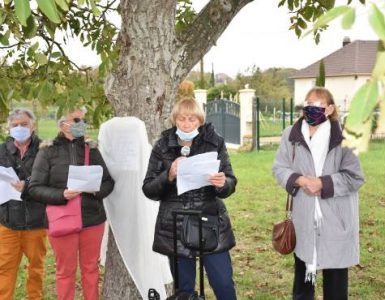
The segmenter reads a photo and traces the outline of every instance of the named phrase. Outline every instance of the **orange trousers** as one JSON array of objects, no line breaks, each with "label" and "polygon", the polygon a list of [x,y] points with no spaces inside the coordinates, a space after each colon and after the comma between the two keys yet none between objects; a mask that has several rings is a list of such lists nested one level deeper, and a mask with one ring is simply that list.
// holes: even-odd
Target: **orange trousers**
[{"label": "orange trousers", "polygon": [[16,283],[17,273],[23,253],[28,259],[27,295],[27,300],[38,300],[42,299],[42,295],[44,266],[44,259],[46,252],[46,229],[26,230],[13,230],[1,225],[0,226],[0,300],[12,300]]}]

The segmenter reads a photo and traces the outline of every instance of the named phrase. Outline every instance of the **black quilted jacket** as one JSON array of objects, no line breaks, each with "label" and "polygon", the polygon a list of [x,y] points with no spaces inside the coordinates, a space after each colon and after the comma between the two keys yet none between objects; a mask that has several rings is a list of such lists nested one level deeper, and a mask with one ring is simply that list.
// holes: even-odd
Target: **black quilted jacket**
[{"label": "black quilted jacket", "polygon": [[[156,143],[152,151],[146,176],[144,180],[143,191],[146,196],[151,199],[160,201],[160,206],[156,224],[153,250],[166,255],[171,255],[173,252],[173,243],[172,210],[177,209],[189,209],[202,210],[203,214],[219,215],[220,224],[219,243],[218,247],[211,253],[220,252],[231,249],[235,244],[235,240],[230,221],[226,208],[222,199],[229,196],[234,192],[237,181],[233,173],[223,138],[218,135],[211,124],[205,124],[199,128],[199,135],[194,139],[191,147],[190,156],[203,153],[214,151],[218,153],[218,158],[221,162],[219,171],[225,173],[226,177],[226,182],[223,188],[217,189],[213,186],[208,186],[186,192],[178,197],[177,192],[176,181],[168,182],[168,171],[173,161],[180,156],[181,147],[178,143],[176,133],[176,128],[174,127],[163,132],[161,137]],[[189,257],[197,254],[185,247],[178,241],[178,255]],[[178,237],[181,224],[181,219],[179,219],[177,224],[178,230]]]},{"label": "black quilted jacket", "polygon": [[31,137],[31,142],[27,151],[21,160],[19,151],[15,145],[13,138],[9,137],[4,143],[0,145],[0,166],[7,167],[13,167],[20,180],[25,180],[26,183],[25,188],[21,196],[23,201],[12,200],[1,205],[0,206],[0,223],[8,228],[16,230],[25,230],[46,228],[46,223],[45,204],[39,202],[31,201],[31,197],[28,191],[28,185],[34,161],[39,148],[40,139],[34,134]]},{"label": "black quilted jacket", "polygon": [[[47,145],[41,148],[35,160],[33,167],[32,174],[29,186],[29,192],[34,199],[48,204],[61,205],[68,203],[63,194],[67,184],[69,165],[84,165],[84,146],[85,142],[83,138],[76,139],[71,141],[60,135],[53,141],[52,145]],[[106,219],[105,211],[103,205],[103,198],[107,197],[112,191],[114,186],[114,181],[109,173],[102,157],[98,149],[90,144],[90,165],[99,165],[103,167],[103,176],[100,191],[94,194],[86,193],[82,193],[81,207],[83,227],[87,227],[103,223]]]}]

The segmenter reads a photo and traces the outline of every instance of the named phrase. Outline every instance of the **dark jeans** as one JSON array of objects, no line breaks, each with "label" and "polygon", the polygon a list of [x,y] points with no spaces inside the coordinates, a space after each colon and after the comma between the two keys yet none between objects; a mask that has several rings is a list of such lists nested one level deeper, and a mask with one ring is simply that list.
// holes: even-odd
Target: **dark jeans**
[{"label": "dark jeans", "polygon": [[[342,269],[327,269],[323,270],[323,300],[348,300],[348,268]],[[293,300],[314,300],[314,286],[309,282],[305,282],[306,264],[295,255],[294,254],[295,262],[295,270],[293,290]]]},{"label": "dark jeans", "polygon": [[[236,300],[236,293],[234,283],[232,277],[233,273],[230,256],[228,251],[204,256],[203,261],[205,271],[206,271],[209,282],[218,300]],[[179,290],[181,290],[189,293],[193,293],[195,289],[196,267],[196,258],[189,258],[179,257],[178,260],[179,284]],[[173,268],[172,258],[170,258],[171,268],[172,270]]]}]

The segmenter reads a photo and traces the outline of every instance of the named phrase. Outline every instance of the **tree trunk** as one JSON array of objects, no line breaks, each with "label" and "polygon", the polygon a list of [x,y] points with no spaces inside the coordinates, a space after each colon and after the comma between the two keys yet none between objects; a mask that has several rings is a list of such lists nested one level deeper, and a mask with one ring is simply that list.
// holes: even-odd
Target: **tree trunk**
[{"label": "tree trunk", "polygon": [[[175,29],[176,0],[121,0],[120,9],[122,24],[118,41],[120,48],[120,57],[117,67],[108,77],[105,84],[105,92],[114,109],[116,116],[135,116],[145,122],[150,144],[154,143],[162,130],[170,126],[168,119],[173,105],[179,83],[186,77],[188,73],[199,60],[215,43],[217,39],[240,9],[253,0],[211,0],[193,22],[190,29],[183,33],[176,34]],[[103,299],[140,299],[135,287],[125,268],[111,233],[108,244],[108,251],[106,261],[106,269],[103,290]]]},{"label": "tree trunk", "polygon": [[[120,59],[116,70],[109,75],[105,87],[106,94],[114,109],[117,116],[135,116],[145,122],[150,142],[154,142],[162,130],[169,126],[168,120],[179,81],[174,80],[173,75],[177,64],[173,61],[175,14],[176,5],[175,0],[164,0],[160,1],[146,0],[121,0],[122,25],[119,38],[120,48]],[[103,299],[141,299],[139,294],[123,263],[122,259],[116,245],[112,232],[110,231],[103,289]]]},{"label": "tree trunk", "polygon": [[[117,248],[115,240],[113,235],[111,229],[109,229],[108,242],[108,246],[106,262],[105,267],[105,278],[103,284],[102,299],[142,299],[140,294],[129,274],[124,264],[121,256]],[[116,276],[114,276],[115,271],[117,273]]]},{"label": "tree trunk", "polygon": [[122,27],[119,38],[120,50],[120,60],[117,68],[108,78],[106,82],[106,94],[114,109],[117,116],[136,116],[145,122],[151,143],[158,137],[160,132],[169,125],[167,121],[179,81],[175,80],[176,63],[173,57],[175,50],[175,13],[176,5],[175,0],[154,1],[150,0],[121,0]]}]

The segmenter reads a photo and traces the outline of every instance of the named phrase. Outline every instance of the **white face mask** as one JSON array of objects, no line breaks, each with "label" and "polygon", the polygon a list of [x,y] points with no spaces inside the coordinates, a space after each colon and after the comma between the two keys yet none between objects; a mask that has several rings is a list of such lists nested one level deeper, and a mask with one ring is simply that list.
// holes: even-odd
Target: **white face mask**
[{"label": "white face mask", "polygon": [[31,132],[29,128],[28,127],[18,126],[10,129],[10,136],[12,137],[18,142],[22,143],[26,141],[30,138],[31,134]]},{"label": "white face mask", "polygon": [[192,141],[199,133],[198,129],[194,129],[194,130],[188,133],[184,132],[178,128],[176,131],[177,136],[183,141]]}]

